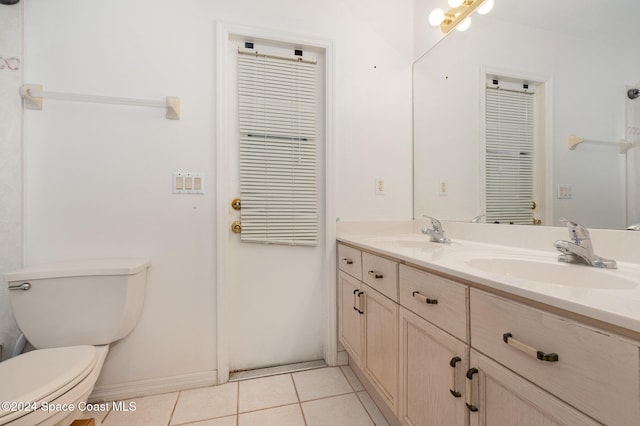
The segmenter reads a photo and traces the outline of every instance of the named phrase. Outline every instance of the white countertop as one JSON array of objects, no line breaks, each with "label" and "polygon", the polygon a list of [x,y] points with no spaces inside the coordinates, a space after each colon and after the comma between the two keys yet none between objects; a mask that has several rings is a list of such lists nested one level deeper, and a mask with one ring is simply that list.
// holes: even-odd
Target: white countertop
[{"label": "white countertop", "polygon": [[[368,226],[362,222],[355,226],[338,226],[337,240],[452,276],[598,320],[636,332],[640,332],[640,263],[617,260],[617,269],[608,270],[581,265],[566,264],[557,261],[558,252],[553,249],[553,239],[548,243],[549,249],[545,250],[523,248],[512,245],[495,244],[482,241],[461,239],[464,233],[457,229],[457,238],[447,234],[447,224],[445,223],[445,234],[454,240],[451,244],[430,243],[424,246],[421,240],[428,241],[427,236],[415,232],[416,226],[409,223],[373,223]],[[528,273],[499,268],[504,259],[512,266],[521,264],[525,267],[532,265],[539,268]],[[497,232],[522,233],[518,228],[502,228]],[[594,243],[596,253],[608,258],[605,252],[600,252]],[[500,259],[495,267],[490,266],[492,259]],[[548,271],[546,278],[541,278],[540,270]],[[583,285],[589,281],[593,285]],[[566,239],[566,234],[559,238]]]}]

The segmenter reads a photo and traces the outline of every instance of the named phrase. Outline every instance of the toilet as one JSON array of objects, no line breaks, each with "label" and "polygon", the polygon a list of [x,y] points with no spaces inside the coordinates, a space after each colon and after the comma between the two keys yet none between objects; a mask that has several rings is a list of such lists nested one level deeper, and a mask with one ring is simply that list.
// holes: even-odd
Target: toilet
[{"label": "toilet", "polygon": [[111,344],[125,337],[133,330],[141,314],[150,260],[145,258],[113,258],[70,261],[31,266],[5,275],[9,288],[9,294],[16,321],[22,332],[35,349],[0,363],[0,425],[67,425],[83,415],[82,409],[94,387]]}]

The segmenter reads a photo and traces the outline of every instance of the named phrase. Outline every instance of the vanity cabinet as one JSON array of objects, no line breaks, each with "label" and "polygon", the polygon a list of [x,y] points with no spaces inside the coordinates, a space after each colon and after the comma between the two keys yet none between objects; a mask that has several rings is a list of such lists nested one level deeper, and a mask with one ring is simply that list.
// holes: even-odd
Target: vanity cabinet
[{"label": "vanity cabinet", "polygon": [[410,310],[464,342],[468,341],[467,334],[467,313],[468,286],[456,282],[434,274],[401,264],[399,269],[400,281],[400,304]]},{"label": "vanity cabinet", "polygon": [[339,269],[361,281],[362,281],[362,255],[361,251],[345,245],[339,244],[338,247],[338,265]]},{"label": "vanity cabinet", "polygon": [[[365,253],[355,253],[351,247],[339,245],[339,258],[364,259],[368,263],[363,273],[372,286],[354,278],[355,275],[364,276],[351,268],[353,263],[339,262],[338,289],[338,331],[339,339],[353,361],[365,374],[392,411],[396,413],[398,402],[398,327],[399,315],[397,281],[397,263]],[[353,275],[346,274],[345,269],[349,269]]]},{"label": "vanity cabinet", "polygon": [[[468,389],[467,402],[473,411],[470,411],[470,426],[490,426],[503,425],[536,426],[544,425],[549,426],[574,425],[587,426],[600,424],[558,399],[494,361],[472,349],[470,358],[472,367],[466,379],[469,383]],[[632,423],[622,423],[631,425]]]},{"label": "vanity cabinet", "polygon": [[476,289],[471,289],[470,306],[471,338],[473,348],[489,357],[558,398],[604,424],[619,425],[640,424],[640,353],[637,345],[624,338],[569,319]]},{"label": "vanity cabinet", "polygon": [[341,271],[338,277],[338,330],[339,340],[347,351],[352,360],[357,364],[360,364],[362,357],[362,320],[359,308],[363,293],[361,289],[362,284],[357,280],[349,275]]},{"label": "vanity cabinet", "polygon": [[364,333],[364,351],[361,369],[370,377],[393,412],[397,413],[398,397],[398,317],[399,309],[398,304],[364,284],[364,304],[362,313]]},{"label": "vanity cabinet", "polygon": [[398,302],[398,263],[369,253],[362,252],[363,282],[393,301]]},{"label": "vanity cabinet", "polygon": [[389,258],[339,244],[339,260],[349,259],[339,263],[338,285],[339,337],[354,363],[395,417],[392,421],[414,426],[575,425],[640,425],[640,342],[596,327],[591,320],[553,308],[546,309],[543,305],[488,288],[472,281],[460,282],[424,268],[414,267]]},{"label": "vanity cabinet", "polygon": [[408,425],[464,425],[467,417],[464,401],[464,374],[468,369],[467,318],[468,287],[437,275],[404,265],[399,265],[401,318],[400,323],[400,364],[401,402],[399,416],[402,423]]},{"label": "vanity cabinet", "polygon": [[438,425],[457,426],[465,426],[467,417],[464,397],[465,375],[469,365],[467,345],[402,306],[400,317],[400,404],[398,416],[403,424],[414,426]]}]

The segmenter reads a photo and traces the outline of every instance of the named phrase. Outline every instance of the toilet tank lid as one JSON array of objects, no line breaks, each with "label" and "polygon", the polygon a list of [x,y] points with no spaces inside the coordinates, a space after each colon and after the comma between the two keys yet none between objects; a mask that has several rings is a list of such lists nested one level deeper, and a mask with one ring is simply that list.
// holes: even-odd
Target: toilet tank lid
[{"label": "toilet tank lid", "polygon": [[149,258],[102,258],[98,259],[87,259],[64,261],[29,266],[16,271],[10,272],[4,275],[7,282],[22,281],[38,279],[71,277],[86,276],[115,275],[132,275],[137,273],[150,266],[151,262]]}]

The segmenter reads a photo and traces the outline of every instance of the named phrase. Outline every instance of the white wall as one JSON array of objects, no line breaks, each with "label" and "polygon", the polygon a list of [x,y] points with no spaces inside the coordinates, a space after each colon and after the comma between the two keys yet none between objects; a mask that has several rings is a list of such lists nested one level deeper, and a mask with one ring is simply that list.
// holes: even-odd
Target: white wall
[{"label": "white wall", "polygon": [[429,15],[433,9],[438,8],[445,9],[449,8],[445,0],[414,0],[414,60],[418,59],[441,40],[445,37],[439,26],[434,27],[429,24],[428,19]]},{"label": "white wall", "polygon": [[[0,5],[0,277],[5,273],[20,267],[22,260],[22,184],[21,101],[17,91],[22,83],[22,3],[10,6]],[[0,343],[4,349],[0,361],[9,357],[19,334],[9,302],[7,286],[4,278],[0,278]]]},{"label": "white wall", "polygon": [[[44,110],[25,112],[25,264],[68,258],[100,256],[147,256],[153,259],[143,316],[133,334],[113,347],[99,383],[103,386],[211,371],[216,367],[214,232],[216,211],[227,206],[215,206],[215,109],[215,24],[216,20],[335,40],[334,123],[336,175],[336,214],[343,219],[407,219],[411,217],[411,114],[412,4],[410,0],[253,1],[147,0],[102,2],[95,0],[25,1],[25,82],[44,84],[44,90],[155,99],[174,94],[182,99],[182,120],[164,120],[162,110],[45,101]],[[204,172],[207,193],[200,196],[171,195],[170,178],[172,171]],[[374,177],[385,177],[387,195],[374,196]]]},{"label": "white wall", "polygon": [[[570,218],[591,227],[622,228],[625,224],[624,200],[625,194],[624,158],[615,149],[584,144],[571,151],[567,149],[568,135],[576,134],[588,139],[615,141],[625,138],[625,85],[636,81],[640,58],[629,54],[627,50],[546,31],[506,23],[487,16],[474,21],[470,30],[463,33],[455,32],[438,44],[415,67],[415,137],[423,147],[416,181],[416,207],[422,212],[442,218],[468,220],[480,213],[480,151],[480,74],[482,66],[501,69],[518,74],[535,75],[551,79],[553,90],[552,106],[553,110],[552,146],[554,185],[561,183],[573,184],[574,198],[569,200],[554,200],[554,221],[546,224],[559,224],[559,218]],[[439,179],[449,180],[449,196],[439,197],[437,191]]]}]

